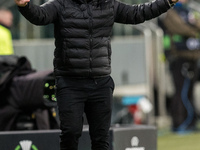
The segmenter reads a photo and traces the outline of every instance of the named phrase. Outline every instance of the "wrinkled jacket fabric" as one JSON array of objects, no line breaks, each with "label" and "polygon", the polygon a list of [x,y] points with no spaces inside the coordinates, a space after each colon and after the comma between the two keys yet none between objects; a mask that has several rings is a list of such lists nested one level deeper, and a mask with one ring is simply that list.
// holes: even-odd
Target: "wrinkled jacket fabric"
[{"label": "wrinkled jacket fabric", "polygon": [[92,0],[87,2],[82,0],[52,0],[40,6],[37,6],[30,3],[25,7],[19,7],[20,12],[32,23],[38,25],[45,25],[50,23],[54,23],[55,42],[54,63],[54,71],[56,76],[85,77],[101,77],[110,75],[111,71],[111,53],[110,38],[114,22],[128,24],[138,24],[158,16],[167,11],[170,7],[168,0],[160,0],[138,5],[127,5],[115,0],[106,0],[103,6],[99,4],[97,0]]}]

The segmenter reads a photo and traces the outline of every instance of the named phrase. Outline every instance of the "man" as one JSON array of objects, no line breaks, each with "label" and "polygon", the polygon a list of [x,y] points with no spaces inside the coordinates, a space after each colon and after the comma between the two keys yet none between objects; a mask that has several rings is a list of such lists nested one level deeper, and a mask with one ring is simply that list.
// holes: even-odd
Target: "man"
[{"label": "man", "polygon": [[112,96],[113,98],[114,82],[110,76],[111,70],[111,46],[110,48],[111,33],[114,22],[129,24],[137,24],[156,17],[170,9],[178,0],[161,0],[139,5],[127,5],[115,0],[53,0],[46,3],[41,6],[37,6],[30,3],[29,0],[14,0],[19,7],[20,12],[32,23],[38,25],[45,25],[50,23],[54,23],[55,43],[56,48],[54,54],[54,71],[56,78],[56,92],[60,119],[61,123],[60,127],[62,131],[60,137],[60,150],[77,150],[78,146],[78,140],[82,133],[83,119],[82,121],[83,112],[85,112],[88,122],[90,135],[92,143],[92,150],[109,150],[109,130],[111,118]]},{"label": "man", "polygon": [[172,117],[172,130],[175,132],[184,132],[193,131],[196,126],[196,121],[197,117],[195,111],[193,94],[194,86],[198,78],[198,68],[197,64],[200,57],[200,41],[199,37],[200,29],[200,18],[198,18],[199,14],[187,6],[189,0],[180,0],[174,7],[173,9],[169,10],[163,18],[161,18],[161,26],[163,27],[165,35],[164,38],[165,53],[169,63],[171,73],[173,78],[173,82],[175,87],[175,92],[170,103],[170,113]]},{"label": "man", "polygon": [[0,55],[12,55],[14,52],[13,53],[12,37],[11,33],[10,28],[12,25],[13,17],[12,13],[9,10],[3,9],[1,10],[0,11]]}]

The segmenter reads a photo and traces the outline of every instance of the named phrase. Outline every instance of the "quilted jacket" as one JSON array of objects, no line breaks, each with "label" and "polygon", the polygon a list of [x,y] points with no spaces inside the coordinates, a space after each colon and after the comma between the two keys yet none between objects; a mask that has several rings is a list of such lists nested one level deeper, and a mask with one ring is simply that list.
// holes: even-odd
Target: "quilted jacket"
[{"label": "quilted jacket", "polygon": [[54,62],[54,71],[56,76],[85,77],[91,77],[96,78],[110,75],[111,71],[111,35],[114,22],[126,24],[138,24],[156,17],[167,11],[170,7],[169,0],[157,0],[142,4],[130,5],[114,0],[77,0],[51,0],[38,7],[30,2],[26,7],[19,7],[20,12],[32,23],[36,25],[44,25],[52,23],[54,24],[55,43]]}]

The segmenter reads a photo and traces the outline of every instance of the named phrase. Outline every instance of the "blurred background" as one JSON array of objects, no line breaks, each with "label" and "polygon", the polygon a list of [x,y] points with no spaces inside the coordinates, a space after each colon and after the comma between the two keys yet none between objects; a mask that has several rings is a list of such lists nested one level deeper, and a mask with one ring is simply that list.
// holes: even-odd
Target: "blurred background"
[{"label": "blurred background", "polygon": [[[179,143],[184,143],[183,134],[186,139],[192,139],[189,145],[195,145],[199,148],[198,143],[192,144],[196,139],[200,137],[199,133],[200,97],[200,78],[199,74],[200,64],[199,57],[191,64],[196,66],[195,70],[187,66],[191,66],[190,61],[186,61],[182,64],[180,72],[187,71],[185,73],[193,76],[184,76],[184,82],[179,84],[183,87],[181,90],[181,98],[187,101],[180,101],[174,104],[174,96],[178,91],[175,82],[182,77],[174,78],[174,74],[179,74],[172,72],[171,66],[175,66],[174,61],[178,57],[170,55],[166,51],[166,33],[169,33],[165,25],[166,13],[157,18],[138,25],[129,25],[115,24],[113,29],[112,42],[112,76],[115,82],[115,86],[112,121],[112,125],[123,124],[152,125],[157,127],[158,141],[158,150],[170,149],[183,150],[196,149],[189,147],[183,146]],[[2,95],[6,95],[2,89],[1,94],[1,102],[3,97],[7,102],[1,104],[0,110],[0,114],[8,117],[2,118],[0,126],[1,131],[52,129],[58,129],[59,123],[57,116],[56,101],[54,93],[53,66],[54,38],[54,30],[52,24],[45,26],[35,26],[30,23],[19,13],[13,0],[0,0],[0,9],[8,9],[13,15],[12,24],[9,28],[11,32],[13,49],[13,58],[8,59],[7,55],[1,55],[0,63],[8,63],[10,68],[14,69],[17,65],[21,66],[26,65],[25,70],[27,73],[22,76],[18,74],[12,76],[12,81],[7,84],[10,94],[15,95],[8,98]],[[185,6],[190,9],[196,18],[200,23],[200,1],[196,0],[189,0]],[[200,50],[199,37],[200,27],[195,33],[198,33],[197,37],[197,42],[192,41],[192,45],[197,45],[194,51],[198,51],[193,55],[197,56]],[[147,2],[149,0],[120,0],[123,2],[131,4],[137,4]],[[39,5],[49,0],[31,0],[32,3]],[[0,81],[2,81],[6,70],[0,69],[1,75]],[[182,33],[183,38],[189,35]],[[189,92],[193,95],[190,100]],[[6,124],[9,119],[9,128]],[[12,87],[14,87],[23,90],[17,90]],[[46,121],[40,118],[48,118]],[[181,33],[177,30],[176,35]],[[173,109],[180,111],[171,111]],[[193,80],[195,73],[195,81]]]}]

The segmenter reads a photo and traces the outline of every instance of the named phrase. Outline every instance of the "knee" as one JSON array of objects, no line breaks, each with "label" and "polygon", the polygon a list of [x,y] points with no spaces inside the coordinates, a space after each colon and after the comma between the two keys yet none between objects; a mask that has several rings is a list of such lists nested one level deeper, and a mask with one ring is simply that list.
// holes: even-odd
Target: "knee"
[{"label": "knee", "polygon": [[80,137],[82,132],[82,127],[80,126],[74,125],[76,126],[71,125],[70,127],[68,126],[69,127],[65,126],[61,126],[61,136],[65,136],[66,138],[66,136],[70,138],[75,137]]}]

